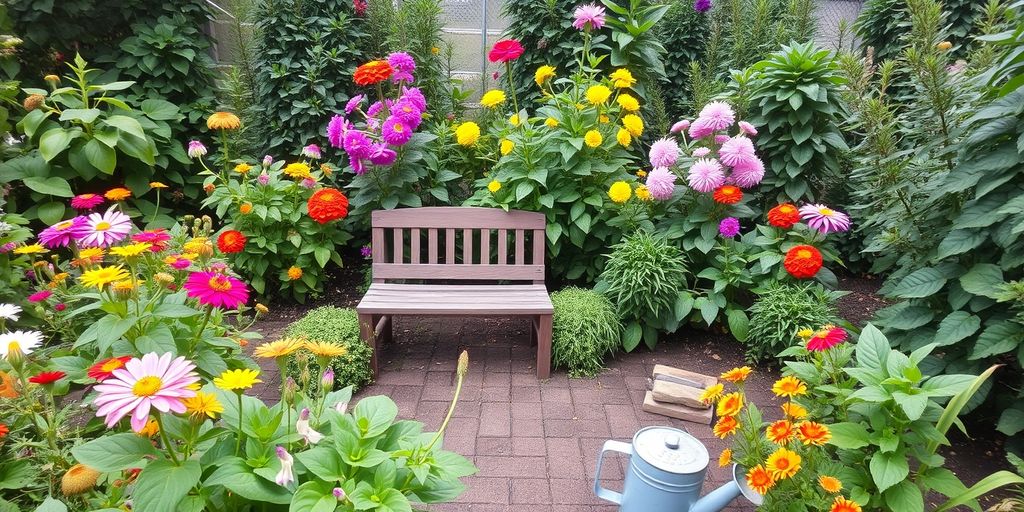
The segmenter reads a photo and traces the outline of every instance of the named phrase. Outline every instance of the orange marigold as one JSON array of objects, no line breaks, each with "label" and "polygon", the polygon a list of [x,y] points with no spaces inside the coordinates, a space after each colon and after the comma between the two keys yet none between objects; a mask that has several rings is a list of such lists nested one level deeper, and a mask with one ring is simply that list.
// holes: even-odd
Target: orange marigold
[{"label": "orange marigold", "polygon": [[732,185],[726,185],[720,187],[713,192],[713,197],[714,201],[724,204],[734,204],[742,200],[743,194],[740,188]]},{"label": "orange marigold", "polygon": [[783,203],[769,210],[767,217],[770,225],[784,229],[788,229],[801,220],[797,207],[790,203]]},{"label": "orange marigold", "polygon": [[724,467],[730,464],[732,460],[732,452],[731,448],[727,448],[722,451],[719,457],[719,467]]},{"label": "orange marigold", "polygon": [[842,483],[839,479],[832,476],[824,475],[820,475],[818,479],[819,485],[827,492],[834,494],[839,493],[842,489]]},{"label": "orange marigold", "polygon": [[762,465],[758,465],[747,472],[746,477],[749,487],[759,494],[764,495],[774,486],[775,482],[774,478],[771,475]]},{"label": "orange marigold", "polygon": [[751,367],[746,366],[734,368],[721,374],[720,378],[727,381],[738,384],[744,381],[752,371]]},{"label": "orange marigold", "polygon": [[847,499],[841,496],[837,496],[829,512],[862,512],[861,506],[855,502]]},{"label": "orange marigold", "polygon": [[739,413],[743,405],[743,397],[738,391],[724,395],[718,402],[717,407],[717,414],[722,417],[729,416],[734,416]]},{"label": "orange marigold", "polygon": [[246,215],[252,212],[253,208],[253,204],[247,202],[240,205],[239,210],[241,214]]},{"label": "orange marigold", "polygon": [[122,201],[128,199],[132,194],[130,190],[126,188],[122,187],[117,187],[107,191],[104,195],[105,198],[111,201]]},{"label": "orange marigold", "polygon": [[19,396],[14,386],[15,386],[14,378],[8,373],[0,370],[0,398],[16,398]]},{"label": "orange marigold", "polygon": [[217,241],[217,245],[221,252],[227,254],[241,252],[245,247],[247,239],[244,234],[236,230],[227,230],[219,235]]},{"label": "orange marigold", "polygon": [[793,476],[799,471],[801,464],[801,457],[793,451],[784,448],[780,448],[768,457],[765,466],[775,480],[781,480],[789,478]]},{"label": "orange marigold", "polygon": [[240,119],[233,113],[218,111],[211,114],[207,121],[208,128],[212,130],[234,130],[239,128],[241,124]]},{"label": "orange marigold", "polygon": [[722,416],[713,428],[714,435],[722,439],[726,438],[729,435],[733,434],[737,431],[739,424],[735,416]]},{"label": "orange marigold", "polygon": [[300,279],[303,275],[303,270],[296,266],[291,266],[287,271],[287,275],[290,280],[296,280]]},{"label": "orange marigold", "polygon": [[785,269],[794,277],[801,279],[813,278],[821,268],[823,264],[822,256],[819,250],[812,246],[808,245],[797,245],[790,249],[786,254],[783,264]]},{"label": "orange marigold", "polygon": [[358,66],[353,76],[353,80],[357,85],[364,86],[377,84],[389,78],[393,72],[393,69],[387,61],[381,60],[374,60]]},{"label": "orange marigold", "polygon": [[799,379],[793,376],[784,376],[773,384],[772,390],[777,396],[784,397],[791,397],[803,395],[807,393],[807,385]]},{"label": "orange marigold", "polygon": [[338,190],[333,188],[324,188],[315,192],[309,199],[307,203],[309,215],[312,219],[321,224],[325,224],[331,221],[345,218],[348,213],[349,202],[346,196]]},{"label": "orange marigold", "polygon": [[9,428],[4,424],[0,423],[0,439],[4,438],[8,433],[9,432]]},{"label": "orange marigold", "polygon": [[770,424],[767,428],[765,433],[767,438],[768,439],[776,444],[783,445],[791,439],[792,439],[795,433],[792,423],[787,420],[780,420]]},{"label": "orange marigold", "polygon": [[805,445],[809,445],[822,446],[828,442],[832,437],[831,433],[828,427],[819,423],[811,421],[804,421],[796,426],[796,434],[798,439]]}]

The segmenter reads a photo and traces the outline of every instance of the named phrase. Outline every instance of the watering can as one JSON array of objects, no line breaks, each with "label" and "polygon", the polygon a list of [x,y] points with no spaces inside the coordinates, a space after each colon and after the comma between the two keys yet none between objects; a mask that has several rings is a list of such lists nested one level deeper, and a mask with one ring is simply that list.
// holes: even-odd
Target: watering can
[{"label": "watering can", "polygon": [[[741,494],[753,504],[760,505],[763,498],[747,486],[742,470],[737,466],[733,465],[733,480],[703,497],[700,496],[709,460],[708,450],[699,440],[682,430],[669,427],[654,426],[641,429],[635,435],[631,444],[612,440],[606,441],[598,459],[594,488],[597,497],[620,505],[620,512],[718,512]],[[602,488],[600,480],[604,455],[611,451],[623,453],[630,456],[622,493]]]}]

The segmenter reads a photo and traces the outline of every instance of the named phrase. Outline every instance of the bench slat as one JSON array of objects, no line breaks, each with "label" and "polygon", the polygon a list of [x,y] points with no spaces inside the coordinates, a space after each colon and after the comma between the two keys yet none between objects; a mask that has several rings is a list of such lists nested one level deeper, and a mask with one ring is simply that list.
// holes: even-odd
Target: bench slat
[{"label": "bench slat", "polygon": [[490,249],[491,229],[480,229],[480,265],[490,265]]},{"label": "bench slat", "polygon": [[495,279],[508,280],[544,280],[544,265],[466,265],[428,264],[410,264],[374,263],[372,269],[374,279],[456,279],[479,280]]},{"label": "bench slat", "polygon": [[404,230],[400,228],[395,228],[393,231],[393,263],[399,264],[404,262],[403,257],[404,242],[403,237]]},{"label": "bench slat", "polygon": [[390,228],[398,227],[407,228],[415,227],[424,228],[444,228],[466,229],[501,228],[544,229],[546,221],[543,213],[513,210],[508,212],[498,208],[468,207],[421,207],[390,210],[380,210],[372,212],[371,217],[373,227]]},{"label": "bench slat", "polygon": [[442,286],[375,284],[370,287],[357,309],[360,313],[367,314],[488,314],[549,314],[554,310],[543,285],[446,285]]},{"label": "bench slat", "polygon": [[428,263],[435,264],[438,262],[438,230],[432,228],[428,230]]},{"label": "bench slat", "polygon": [[446,258],[444,263],[448,265],[455,265],[455,250],[456,246],[455,237],[455,228],[448,228],[446,231],[445,243],[446,253]]},{"label": "bench slat", "polygon": [[468,265],[473,264],[473,229],[462,229],[463,237],[463,264]]},{"label": "bench slat", "polygon": [[515,234],[515,258],[514,265],[525,265],[525,233],[523,229],[516,229]]},{"label": "bench slat", "polygon": [[503,265],[507,264],[507,238],[508,234],[506,229],[498,229],[498,264]]},{"label": "bench slat", "polygon": [[410,238],[411,250],[410,263],[415,264],[420,264],[420,248],[421,236],[419,228],[413,228],[411,231]]}]

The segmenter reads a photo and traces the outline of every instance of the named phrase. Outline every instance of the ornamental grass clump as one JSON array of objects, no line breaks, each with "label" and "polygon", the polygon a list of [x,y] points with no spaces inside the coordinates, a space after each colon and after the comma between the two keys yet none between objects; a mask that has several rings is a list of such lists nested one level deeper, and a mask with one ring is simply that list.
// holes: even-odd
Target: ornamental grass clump
[{"label": "ornamental grass clump", "polygon": [[570,287],[551,294],[551,300],[555,311],[553,325],[552,356],[554,365],[568,369],[570,377],[595,377],[603,368],[603,361],[605,357],[612,354],[620,345],[622,326],[614,306],[605,296],[592,290]]},{"label": "ornamental grass clump", "polygon": [[831,292],[827,291],[819,285],[810,283],[794,283],[770,283],[750,308],[749,332],[745,344],[747,361],[758,362],[774,360],[779,353],[790,346],[798,333],[806,329],[816,329],[820,326],[837,322],[835,302],[843,293]]}]

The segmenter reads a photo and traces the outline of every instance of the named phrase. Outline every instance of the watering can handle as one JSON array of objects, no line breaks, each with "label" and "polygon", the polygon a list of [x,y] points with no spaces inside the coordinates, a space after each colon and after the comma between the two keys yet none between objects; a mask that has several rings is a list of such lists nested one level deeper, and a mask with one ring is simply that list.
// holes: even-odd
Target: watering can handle
[{"label": "watering can handle", "polygon": [[629,455],[633,453],[631,444],[613,440],[609,440],[605,442],[598,459],[595,477],[594,491],[597,497],[621,505],[623,495],[621,493],[609,490],[602,487],[600,482],[603,459],[606,452],[610,451],[614,451]]}]

